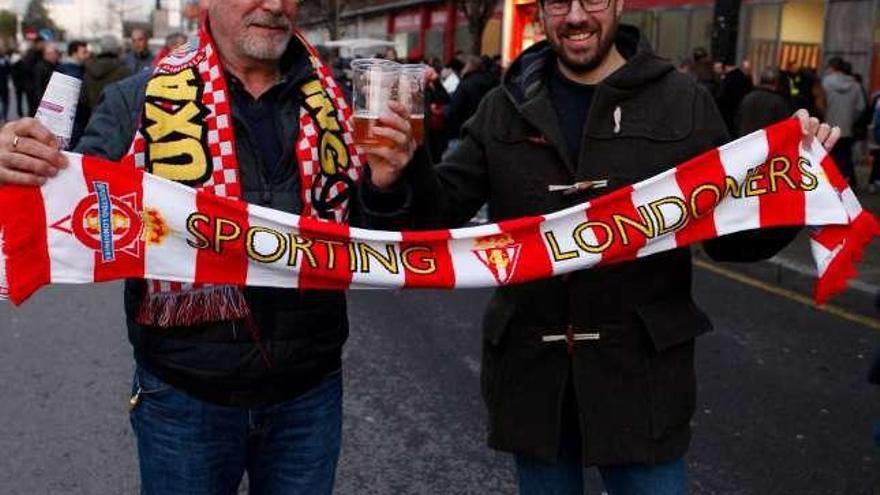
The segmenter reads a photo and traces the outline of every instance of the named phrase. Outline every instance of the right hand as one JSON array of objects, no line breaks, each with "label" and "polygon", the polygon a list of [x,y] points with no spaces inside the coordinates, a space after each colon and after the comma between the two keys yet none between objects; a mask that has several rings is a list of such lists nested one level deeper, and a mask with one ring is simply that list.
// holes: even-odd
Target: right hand
[{"label": "right hand", "polygon": [[59,149],[56,137],[44,126],[38,121],[32,118],[24,118],[16,121],[9,122],[0,129],[0,185],[7,184],[29,186],[41,186],[50,178],[55,176],[62,169],[68,167],[67,159]]}]

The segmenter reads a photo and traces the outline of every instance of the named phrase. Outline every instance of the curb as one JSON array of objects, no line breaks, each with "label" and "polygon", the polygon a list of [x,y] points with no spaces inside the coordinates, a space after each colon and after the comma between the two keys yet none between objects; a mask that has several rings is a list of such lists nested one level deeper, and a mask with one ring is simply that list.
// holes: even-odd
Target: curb
[{"label": "curb", "polygon": [[[702,262],[740,273],[755,279],[775,285],[785,289],[800,293],[812,299],[814,285],[817,279],[817,272],[815,268],[804,264],[787,257],[778,255],[767,260],[750,263],[726,263],[714,261],[700,250],[695,250],[694,257]],[[880,286],[868,283],[858,279],[850,280],[848,290],[834,297],[828,304],[873,318],[880,318],[880,309],[874,304],[880,294]]]}]

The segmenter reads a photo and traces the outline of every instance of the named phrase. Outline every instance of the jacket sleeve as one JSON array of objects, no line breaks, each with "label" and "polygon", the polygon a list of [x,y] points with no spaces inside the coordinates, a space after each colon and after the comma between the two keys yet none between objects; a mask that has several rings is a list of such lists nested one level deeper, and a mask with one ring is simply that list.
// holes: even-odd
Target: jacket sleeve
[{"label": "jacket sleeve", "polygon": [[436,165],[432,164],[427,153],[418,152],[407,168],[396,195],[401,208],[392,214],[386,206],[384,216],[378,216],[375,212],[384,210],[373,188],[369,187],[369,175],[360,190],[361,204],[365,223],[371,226],[393,222],[394,230],[454,228],[464,225],[479,209],[486,202],[488,194],[488,168],[484,145],[485,132],[493,119],[491,112],[491,94],[484,99],[476,113],[464,126],[459,146],[448,154],[443,162]]},{"label": "jacket sleeve", "polygon": [[[703,248],[707,255],[715,261],[734,262],[752,262],[767,259],[775,255],[793,241],[802,228],[799,227],[787,227],[770,229],[743,231],[703,242]],[[722,118],[715,104],[706,92],[701,92],[702,100],[698,105],[698,111],[702,112],[702,122],[698,128],[711,129],[720,129],[715,139],[718,146],[730,140],[728,133],[724,130]]]}]

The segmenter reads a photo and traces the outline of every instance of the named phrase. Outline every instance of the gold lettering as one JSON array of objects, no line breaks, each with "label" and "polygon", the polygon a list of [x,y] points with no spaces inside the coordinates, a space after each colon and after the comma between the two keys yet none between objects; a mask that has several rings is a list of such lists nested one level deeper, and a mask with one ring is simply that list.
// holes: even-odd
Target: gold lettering
[{"label": "gold lettering", "polygon": [[[600,254],[609,248],[614,240],[614,236],[612,228],[603,222],[591,221],[580,224],[576,227],[573,233],[573,238],[578,247],[587,253],[596,254]],[[597,245],[589,244],[583,237],[584,232],[594,227],[600,228],[605,231],[607,238],[605,242]]]},{"label": "gold lettering", "polygon": [[[659,228],[656,234],[658,237],[668,233],[673,232],[683,227],[688,221],[687,205],[682,199],[675,197],[669,197],[653,202],[648,205],[657,221]],[[679,209],[680,213],[680,217],[671,225],[667,225],[667,219],[660,207],[670,205]]]},{"label": "gold lettering", "polygon": [[[713,210],[720,202],[722,198],[722,193],[720,189],[713,184],[705,184],[696,188],[692,191],[690,199],[691,213],[695,219],[699,219]],[[715,196],[711,206],[704,212],[700,212],[698,203],[700,194],[709,190]]]},{"label": "gold lettering", "polygon": [[[429,275],[437,272],[437,263],[435,258],[429,255],[432,253],[431,248],[424,246],[412,246],[403,250],[401,256],[404,269],[418,275]],[[426,254],[413,260],[412,257],[415,252],[425,252]]]},{"label": "gold lettering", "polygon": [[[772,192],[777,192],[778,188],[777,183],[777,178],[781,178],[789,187],[792,190],[798,190],[797,186],[791,178],[787,175],[791,169],[791,161],[786,157],[778,157],[771,160],[769,167],[770,188]],[[782,164],[782,168],[777,170],[777,164]]]},{"label": "gold lettering", "polygon": [[176,101],[194,101],[198,99],[198,87],[194,84],[198,76],[193,68],[176,74],[153,76],[150,80],[146,89],[146,96]]},{"label": "gold lettering", "polygon": [[764,179],[765,175],[759,171],[760,167],[758,167],[749,171],[744,186],[746,197],[751,197],[763,195],[769,191],[766,188],[760,187],[756,184],[759,181]]},{"label": "gold lettering", "polygon": [[334,115],[336,110],[331,101],[321,92],[307,97],[305,101],[310,108],[316,111],[315,119],[322,130],[336,131],[340,129],[339,124]]},{"label": "gold lettering", "polygon": [[802,175],[801,180],[801,188],[805,191],[813,191],[818,187],[819,183],[818,178],[810,170],[811,166],[811,162],[805,158],[800,158],[798,162],[798,167]]},{"label": "gold lettering", "polygon": [[739,184],[736,181],[733,177],[727,176],[725,179],[725,197],[728,195],[738,199],[742,197],[743,187]]},{"label": "gold lettering", "polygon": [[[241,234],[241,227],[233,221],[223,218],[217,218],[215,222],[214,235],[214,252],[221,253],[223,249],[222,243],[234,241],[240,238]],[[230,227],[232,230],[226,230],[225,227]]]},{"label": "gold lettering", "polygon": [[[255,261],[263,263],[274,263],[281,259],[287,249],[287,240],[284,235],[276,231],[267,228],[259,227],[253,227],[248,230],[246,237],[246,247],[248,256]],[[277,246],[273,252],[269,254],[263,254],[256,250],[256,236],[259,234],[267,234],[276,238]]]},{"label": "gold lettering", "polygon": [[390,274],[399,274],[398,262],[394,246],[393,244],[386,244],[386,256],[384,256],[377,250],[368,244],[364,243],[358,243],[358,249],[361,259],[361,273],[371,273],[370,256],[377,260]]},{"label": "gold lettering", "polygon": [[206,215],[199,213],[192,213],[187,220],[187,230],[192,236],[196,238],[197,241],[187,240],[187,244],[193,248],[199,250],[209,249],[211,246],[210,238],[199,230],[198,223],[209,224],[211,219]]},{"label": "gold lettering", "polygon": [[612,215],[612,218],[621,236],[621,240],[626,247],[631,243],[625,227],[629,226],[635,229],[649,239],[655,237],[655,226],[650,220],[647,210],[643,206],[639,206],[638,211],[640,216],[641,222],[619,214]]},{"label": "gold lettering", "polygon": [[[212,172],[208,167],[208,161],[203,147],[197,139],[187,138],[182,140],[165,143],[150,143],[149,148],[149,154],[152,165],[151,173],[167,179],[180,182],[201,182]],[[174,158],[174,162],[162,161]]]},{"label": "gold lettering", "polygon": [[555,262],[561,262],[572,259],[577,259],[580,255],[577,251],[562,252],[559,245],[558,241],[555,236],[555,232],[549,231],[543,233],[550,247],[553,258]]},{"label": "gold lettering", "polygon": [[203,127],[200,124],[192,121],[201,117],[201,109],[193,102],[189,102],[177,111],[173,113],[169,113],[164,109],[150,102],[146,102],[146,120],[152,123],[145,129],[151,142],[156,142],[176,132],[192,138],[201,139]]},{"label": "gold lettering", "polygon": [[312,249],[314,241],[297,235],[289,234],[288,236],[290,243],[290,250],[288,262],[288,266],[295,267],[297,266],[300,258],[299,253],[301,252],[308,260],[310,268],[318,268],[318,263]]},{"label": "gold lettering", "polygon": [[321,138],[320,147],[321,166],[324,173],[328,175],[335,175],[340,168],[347,168],[348,156],[346,146],[338,136],[328,133],[323,133]]},{"label": "gold lettering", "polygon": [[344,247],[344,242],[318,239],[314,242],[325,245],[327,250],[327,267],[329,271],[335,269],[336,262],[336,258],[335,247]]}]

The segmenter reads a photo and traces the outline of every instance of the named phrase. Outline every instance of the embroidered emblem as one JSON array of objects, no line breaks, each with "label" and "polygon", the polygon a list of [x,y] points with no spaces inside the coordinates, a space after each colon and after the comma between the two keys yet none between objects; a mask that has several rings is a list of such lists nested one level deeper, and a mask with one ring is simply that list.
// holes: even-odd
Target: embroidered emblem
[{"label": "embroidered emblem", "polygon": [[140,242],[143,229],[143,222],[140,215],[137,211],[139,199],[134,193],[119,197],[112,195],[106,182],[94,182],[94,192],[80,201],[72,213],[53,224],[51,228],[72,235],[82,244],[100,254],[100,262],[107,263],[115,261],[119,252],[138,258],[141,256]]},{"label": "embroidered emblem", "polygon": [[499,234],[501,235],[490,236],[479,238],[475,241],[475,245],[472,251],[476,256],[491,272],[498,283],[503,285],[508,283],[515,272],[521,252],[521,244],[517,243],[510,234]]}]

